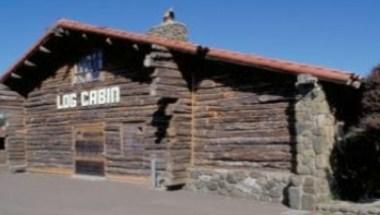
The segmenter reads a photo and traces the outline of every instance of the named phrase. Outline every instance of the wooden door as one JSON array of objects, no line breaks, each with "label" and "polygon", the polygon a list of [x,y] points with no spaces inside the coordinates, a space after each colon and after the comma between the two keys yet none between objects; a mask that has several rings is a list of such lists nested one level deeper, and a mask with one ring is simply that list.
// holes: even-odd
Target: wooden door
[{"label": "wooden door", "polygon": [[104,130],[104,126],[101,124],[88,124],[84,125],[76,126],[74,130],[74,137],[75,159],[75,173],[78,174],[98,176],[105,176],[105,169],[104,146],[105,141]]},{"label": "wooden door", "polygon": [[139,174],[143,171],[144,171],[144,155],[143,132],[143,125],[139,123],[129,123],[123,125],[122,132],[123,153],[127,160],[124,166],[127,168],[132,172]]}]

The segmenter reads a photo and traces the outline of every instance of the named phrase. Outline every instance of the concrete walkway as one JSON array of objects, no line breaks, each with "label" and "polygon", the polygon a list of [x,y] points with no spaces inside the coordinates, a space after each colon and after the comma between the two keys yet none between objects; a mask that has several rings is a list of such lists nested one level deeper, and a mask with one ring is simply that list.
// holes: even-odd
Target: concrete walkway
[{"label": "concrete walkway", "polygon": [[152,190],[148,188],[122,183],[103,181],[86,180],[80,179],[57,176],[46,176],[26,174],[15,174],[13,175],[12,174],[0,174],[0,215],[127,215],[148,215],[150,214],[159,215],[243,215],[247,214],[254,215],[275,215],[306,214],[305,212],[293,211],[281,205],[256,202],[250,200],[234,199],[213,195],[200,194],[184,191],[176,191],[172,192]]}]

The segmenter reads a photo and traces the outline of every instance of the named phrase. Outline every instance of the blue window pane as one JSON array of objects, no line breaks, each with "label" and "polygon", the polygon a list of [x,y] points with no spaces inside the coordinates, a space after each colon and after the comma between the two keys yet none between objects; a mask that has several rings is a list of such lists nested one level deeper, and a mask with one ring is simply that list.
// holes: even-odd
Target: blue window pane
[{"label": "blue window pane", "polygon": [[103,66],[103,54],[101,50],[97,50],[82,58],[77,64],[77,71],[76,69],[77,82],[82,83],[80,82],[91,81],[98,80],[100,75],[100,71],[102,70]]}]

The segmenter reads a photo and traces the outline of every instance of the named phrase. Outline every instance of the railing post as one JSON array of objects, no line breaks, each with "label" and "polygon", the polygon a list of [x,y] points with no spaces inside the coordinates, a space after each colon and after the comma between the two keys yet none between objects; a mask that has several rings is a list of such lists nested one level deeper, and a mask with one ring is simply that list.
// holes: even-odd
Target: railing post
[{"label": "railing post", "polygon": [[151,162],[151,180],[152,186],[153,188],[157,188],[158,187],[157,178],[157,161],[155,157],[152,157]]}]

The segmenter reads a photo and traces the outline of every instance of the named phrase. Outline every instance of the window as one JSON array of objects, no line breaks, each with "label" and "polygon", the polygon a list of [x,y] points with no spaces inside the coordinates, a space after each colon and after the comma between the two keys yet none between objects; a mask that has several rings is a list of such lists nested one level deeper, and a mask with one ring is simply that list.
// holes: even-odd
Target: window
[{"label": "window", "polygon": [[95,50],[81,59],[80,60],[76,65],[75,68],[74,83],[84,83],[99,80],[100,74],[100,72],[103,68],[103,52],[100,50]]}]

